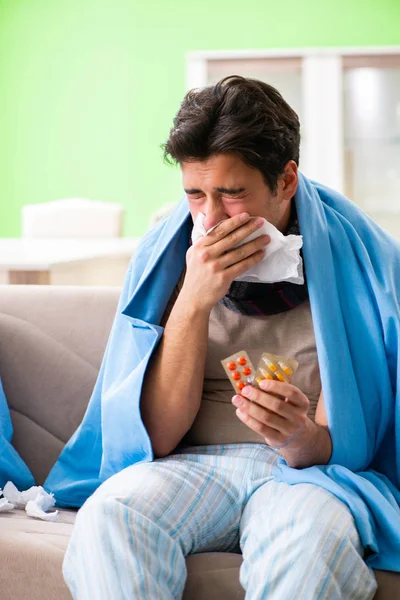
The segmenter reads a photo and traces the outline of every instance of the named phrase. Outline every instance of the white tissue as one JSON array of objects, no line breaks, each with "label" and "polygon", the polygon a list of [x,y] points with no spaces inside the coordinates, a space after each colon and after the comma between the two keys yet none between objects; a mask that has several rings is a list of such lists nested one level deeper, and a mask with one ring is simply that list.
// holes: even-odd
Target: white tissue
[{"label": "white tissue", "polygon": [[[31,517],[49,521],[55,521],[58,517],[58,511],[54,511],[50,513],[46,512],[55,505],[55,500],[53,494],[49,494],[40,486],[33,486],[27,490],[20,492],[10,480],[6,484],[2,492],[4,497],[0,499],[0,511],[12,510],[16,507],[21,508],[25,507],[26,515]],[[0,493],[1,496],[1,488]]]},{"label": "white tissue", "polygon": [[[3,492],[4,497],[11,503],[19,507],[23,507],[26,505],[27,499],[24,503],[24,499],[22,494],[10,480],[5,486]],[[26,491],[29,491],[37,488],[29,488],[31,489]]]},{"label": "white tissue", "polygon": [[[5,498],[1,498],[0,501],[0,512],[7,512],[12,510],[15,508],[13,504],[12,504]],[[1,488],[0,490],[0,495],[1,493]]]},{"label": "white tissue", "polygon": [[53,521],[57,520],[59,512],[57,510],[50,513],[46,512],[49,508],[54,506],[55,502],[54,498],[43,490],[43,491],[39,493],[35,500],[28,501],[25,507],[25,511],[29,517],[35,518],[48,521]]},{"label": "white tissue", "polygon": [[[252,240],[261,235],[268,234],[272,240],[266,247],[265,255],[262,261],[258,263],[242,275],[235,280],[237,281],[247,281],[263,283],[270,283],[282,281],[286,281],[298,284],[304,284],[303,265],[300,250],[303,244],[303,240],[301,235],[289,235],[285,236],[275,227],[270,223],[264,219],[264,225],[245,238],[238,246],[242,245]],[[204,213],[199,213],[195,220],[192,232],[192,243],[194,244],[202,237],[211,232],[214,228],[206,231],[203,225],[203,221],[205,217]]]}]

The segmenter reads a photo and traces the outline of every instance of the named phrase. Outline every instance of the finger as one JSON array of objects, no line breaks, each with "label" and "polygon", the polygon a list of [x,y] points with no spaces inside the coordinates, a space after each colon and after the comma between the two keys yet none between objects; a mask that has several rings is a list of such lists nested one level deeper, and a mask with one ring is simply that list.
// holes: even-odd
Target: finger
[{"label": "finger", "polygon": [[250,222],[251,218],[248,213],[244,212],[222,221],[215,226],[207,235],[201,239],[208,245],[214,244],[228,235],[233,231],[244,225],[246,223]]},{"label": "finger", "polygon": [[278,448],[282,447],[286,444],[288,440],[287,436],[272,428],[262,424],[260,422],[239,409],[237,409],[236,412],[237,417],[246,425],[265,439],[265,442],[270,446],[274,448]]},{"label": "finger", "polygon": [[271,239],[269,235],[259,235],[256,239],[246,243],[237,248],[233,249],[226,253],[219,259],[219,263],[224,269],[237,263],[245,259],[253,254],[259,250],[263,249],[270,243]]},{"label": "finger", "polygon": [[304,414],[304,408],[301,408],[290,403],[285,402],[284,399],[257,389],[251,386],[247,386],[241,391],[241,395],[268,410],[290,421],[295,421],[301,419]]},{"label": "finger", "polygon": [[[203,238],[204,245],[208,246],[212,246],[216,256],[220,256],[242,242],[245,238],[259,229],[265,221],[259,217],[255,219],[250,217],[247,213],[245,213],[220,222],[208,235]],[[239,220],[238,217],[240,217],[246,220]]]},{"label": "finger", "polygon": [[275,380],[263,380],[259,383],[259,387],[264,391],[270,394],[274,394],[283,397],[287,401],[296,406],[300,408],[308,408],[309,404],[308,398],[295,386],[286,382],[282,382]]},{"label": "finger", "polygon": [[291,420],[288,420],[275,413],[269,411],[256,403],[243,400],[240,406],[240,410],[264,425],[286,435],[292,435],[297,429],[298,423]]},{"label": "finger", "polygon": [[265,255],[265,248],[259,250],[250,256],[225,269],[224,272],[228,275],[232,281],[244,273],[258,263],[261,262]]}]

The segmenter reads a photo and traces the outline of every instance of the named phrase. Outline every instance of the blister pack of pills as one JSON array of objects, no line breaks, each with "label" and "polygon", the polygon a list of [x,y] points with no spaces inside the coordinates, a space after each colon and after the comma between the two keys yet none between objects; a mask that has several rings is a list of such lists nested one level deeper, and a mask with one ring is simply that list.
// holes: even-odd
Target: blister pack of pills
[{"label": "blister pack of pills", "polygon": [[249,383],[254,379],[255,370],[248,355],[245,351],[241,351],[232,355],[221,361],[221,363],[236,393],[239,392]]},{"label": "blister pack of pills", "polygon": [[246,351],[240,351],[222,360],[221,363],[235,391],[239,392],[248,384],[258,387],[260,382],[264,379],[277,380],[290,383],[294,374],[298,367],[298,362],[294,359],[277,355],[270,353],[263,353],[256,370],[254,368]]},{"label": "blister pack of pills", "polygon": [[263,353],[254,376],[254,380],[253,385],[258,384],[264,379],[275,380],[290,383],[298,367],[298,361],[290,358],[269,353]]}]

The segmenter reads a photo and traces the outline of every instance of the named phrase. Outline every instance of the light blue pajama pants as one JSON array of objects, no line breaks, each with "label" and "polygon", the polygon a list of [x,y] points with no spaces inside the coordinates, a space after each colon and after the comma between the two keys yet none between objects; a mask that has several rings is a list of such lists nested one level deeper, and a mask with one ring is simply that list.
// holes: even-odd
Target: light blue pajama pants
[{"label": "light blue pajama pants", "polygon": [[186,576],[185,558],[188,554],[211,551],[243,551],[243,561],[240,573],[240,583],[246,591],[246,600],[307,600],[372,599],[377,587],[373,572],[363,561],[363,551],[353,518],[346,505],[322,488],[309,484],[288,485],[273,479],[278,453],[266,445],[245,443],[192,447],[153,462],[132,465],[104,482],[80,509],[63,564],[63,575],[75,600],[173,600],[182,599]]}]

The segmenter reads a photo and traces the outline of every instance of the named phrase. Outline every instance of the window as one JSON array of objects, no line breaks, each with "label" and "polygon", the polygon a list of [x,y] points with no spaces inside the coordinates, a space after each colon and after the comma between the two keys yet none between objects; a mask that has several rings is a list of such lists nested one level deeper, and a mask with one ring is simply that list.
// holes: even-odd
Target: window
[{"label": "window", "polygon": [[343,61],[344,95],[344,139],[345,193],[358,204],[383,226],[400,233],[400,54],[391,56],[378,56],[344,57]]}]

